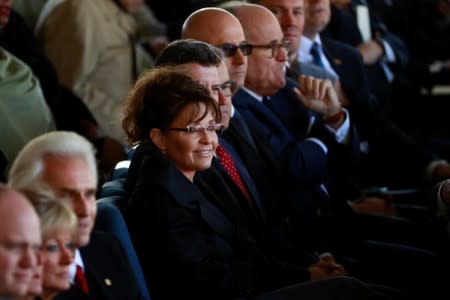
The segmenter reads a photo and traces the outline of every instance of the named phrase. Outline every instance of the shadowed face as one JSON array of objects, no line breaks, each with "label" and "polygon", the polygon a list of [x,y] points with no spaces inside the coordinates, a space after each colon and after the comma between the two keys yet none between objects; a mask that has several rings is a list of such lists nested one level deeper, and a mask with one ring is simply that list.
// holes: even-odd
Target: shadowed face
[{"label": "shadowed face", "polygon": [[[226,44],[233,45],[239,45],[246,42],[243,30],[238,20],[228,12],[222,11],[215,9],[205,9],[198,13],[190,19],[183,31],[183,38],[193,38],[205,42],[214,46],[218,46]],[[247,70],[247,58],[243,53],[241,49],[237,49],[232,55],[225,55],[225,61],[231,81],[232,79],[239,87],[243,86]]]},{"label": "shadowed face", "polygon": [[221,88],[219,92],[219,105],[221,113],[221,123],[228,129],[231,116],[232,102],[231,98],[232,94],[232,84],[231,84],[226,65],[222,62],[218,69],[219,73],[219,77],[221,85]]},{"label": "shadowed face", "polygon": [[0,0],[0,30],[4,28],[8,23],[10,14],[11,12],[12,0]]},{"label": "shadowed face", "polygon": [[263,0],[258,3],[268,8],[277,18],[279,22],[283,32],[284,38],[290,42],[289,47],[289,55],[295,57],[298,48],[300,43],[300,39],[303,32],[304,24],[305,20],[304,13],[304,0]]},{"label": "shadowed face", "polygon": [[77,246],[82,247],[87,245],[90,239],[90,235],[94,225],[97,211],[96,196],[96,182],[85,161],[79,157],[71,156],[47,155],[44,160],[44,171],[42,175],[43,182],[53,189],[54,193],[59,197],[68,201],[69,207],[71,207],[78,219],[78,229],[74,241]]},{"label": "shadowed face", "polygon": [[264,8],[259,6],[245,9],[239,12],[238,16],[243,26],[249,43],[253,45],[257,45],[249,56],[248,69],[245,86],[251,90],[263,96],[269,96],[274,94],[285,85],[285,64],[287,60],[287,52],[284,46],[284,42],[283,33],[277,19],[271,12]]},{"label": "shadowed face", "polygon": [[318,33],[319,33],[326,27],[329,22],[331,17],[330,4],[330,0],[305,0],[305,22],[304,33],[306,37],[312,38]]}]

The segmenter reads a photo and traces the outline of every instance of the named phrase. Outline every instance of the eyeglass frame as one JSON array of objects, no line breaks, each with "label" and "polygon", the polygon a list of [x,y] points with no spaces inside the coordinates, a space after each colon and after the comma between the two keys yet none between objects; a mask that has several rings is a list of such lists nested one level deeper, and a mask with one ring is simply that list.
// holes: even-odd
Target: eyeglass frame
[{"label": "eyeglass frame", "polygon": [[[235,85],[236,87],[236,82],[231,80],[228,80],[220,84],[215,84],[211,86],[211,89],[218,92],[220,90],[226,98],[227,97],[231,97],[232,95],[232,90],[233,92]],[[229,93],[225,92],[228,88],[229,89]]]},{"label": "eyeglass frame", "polygon": [[249,53],[251,54],[253,50],[253,48],[259,48],[272,49],[272,53],[271,57],[275,58],[276,57],[278,56],[282,48],[283,48],[286,53],[288,53],[290,42],[291,41],[286,40],[276,41],[278,40],[274,40],[266,44],[248,44],[252,46],[252,51]]},{"label": "eyeglass frame", "polygon": [[215,124],[199,125],[201,124],[191,125],[186,125],[188,126],[182,128],[178,127],[179,128],[175,127],[168,128],[165,130],[170,131],[179,131],[188,133],[193,134],[197,133],[210,132],[215,132],[220,134],[224,129],[226,127],[222,124],[218,123],[213,123]]}]

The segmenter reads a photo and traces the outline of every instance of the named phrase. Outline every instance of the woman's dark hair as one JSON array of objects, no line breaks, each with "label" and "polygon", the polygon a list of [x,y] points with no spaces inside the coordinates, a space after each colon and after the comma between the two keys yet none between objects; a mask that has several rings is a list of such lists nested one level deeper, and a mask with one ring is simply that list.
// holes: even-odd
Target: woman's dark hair
[{"label": "woman's dark hair", "polygon": [[[178,115],[183,110],[188,106],[193,104],[192,121],[197,121],[203,119],[209,111],[218,123],[220,121],[220,110],[217,101],[212,97],[208,88],[197,82],[173,68],[165,66],[152,69],[142,74],[139,78],[129,94],[125,106],[125,114],[122,125],[128,137],[128,142],[130,146],[149,138],[149,133],[152,128],[157,128],[163,131],[167,129],[170,124]],[[206,109],[200,118],[194,119],[201,110],[201,104],[205,105]]]}]

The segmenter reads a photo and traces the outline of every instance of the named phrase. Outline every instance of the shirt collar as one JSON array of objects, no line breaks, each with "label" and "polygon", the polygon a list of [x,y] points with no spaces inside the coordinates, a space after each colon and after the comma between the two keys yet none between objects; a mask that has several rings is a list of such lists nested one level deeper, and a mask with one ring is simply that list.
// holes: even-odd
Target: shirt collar
[{"label": "shirt collar", "polygon": [[310,39],[302,35],[301,37],[300,46],[298,50],[298,54],[297,56],[299,61],[302,62],[311,62],[307,60],[310,56],[312,59],[312,57],[310,53],[311,48],[314,42],[317,42],[321,47],[322,45],[322,41],[321,43],[320,35],[317,34],[313,40]]},{"label": "shirt collar", "polygon": [[70,281],[73,285],[74,281],[76,272],[76,266],[79,265],[80,265],[84,272],[85,269],[83,261],[81,257],[81,254],[78,248],[75,251],[74,259],[72,263],[69,267],[69,275]]},{"label": "shirt collar", "polygon": [[260,102],[264,101],[263,100],[263,96],[260,95],[252,91],[245,87],[242,87],[242,89],[252,96],[252,97],[256,99]]}]

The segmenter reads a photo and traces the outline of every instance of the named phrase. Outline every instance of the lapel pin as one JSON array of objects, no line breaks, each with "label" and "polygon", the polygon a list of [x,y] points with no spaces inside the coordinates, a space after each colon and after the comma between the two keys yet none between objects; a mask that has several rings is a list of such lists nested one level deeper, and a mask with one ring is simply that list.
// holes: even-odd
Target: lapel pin
[{"label": "lapel pin", "polygon": [[107,286],[111,286],[112,285],[112,281],[108,278],[105,278],[104,281]]}]

